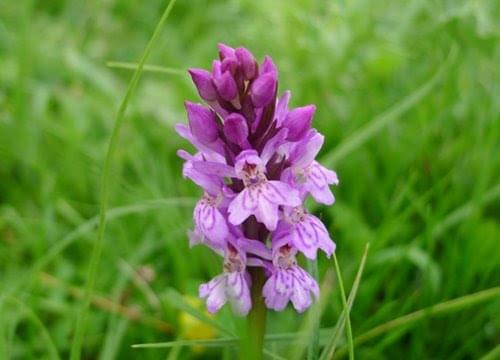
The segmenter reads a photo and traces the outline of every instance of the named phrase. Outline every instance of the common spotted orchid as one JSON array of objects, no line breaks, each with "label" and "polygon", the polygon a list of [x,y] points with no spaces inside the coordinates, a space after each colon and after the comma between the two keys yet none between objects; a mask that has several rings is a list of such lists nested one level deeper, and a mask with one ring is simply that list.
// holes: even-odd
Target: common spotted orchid
[{"label": "common spotted orchid", "polygon": [[[236,314],[245,315],[252,309],[252,295],[256,290],[269,309],[283,310],[290,301],[298,312],[305,311],[320,294],[316,280],[297,264],[296,255],[302,252],[308,259],[316,259],[318,250],[322,250],[329,258],[335,250],[335,245],[322,221],[305,209],[304,202],[310,196],[319,203],[330,205],[335,201],[329,185],[339,185],[336,173],[320,165],[315,159],[323,144],[325,138],[310,126],[316,109],[314,105],[289,108],[291,93],[287,91],[278,99],[278,72],[270,56],[259,65],[252,54],[245,48],[234,49],[224,44],[219,44],[219,58],[213,62],[211,71],[190,68],[189,73],[205,105],[185,102],[189,125],[177,124],[176,131],[196,148],[194,156],[182,150],[177,153],[185,160],[183,174],[203,189],[203,196],[194,208],[194,229],[191,233],[191,244],[204,244],[224,257],[222,274],[199,287],[199,296],[205,299],[208,310],[215,313],[228,301]],[[260,268],[266,278],[264,286],[255,287],[249,268]]]}]

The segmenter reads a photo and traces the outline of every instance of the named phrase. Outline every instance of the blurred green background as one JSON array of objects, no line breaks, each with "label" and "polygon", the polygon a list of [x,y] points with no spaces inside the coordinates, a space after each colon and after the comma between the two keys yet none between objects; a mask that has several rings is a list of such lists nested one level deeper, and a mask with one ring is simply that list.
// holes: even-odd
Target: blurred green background
[{"label": "blurred green background", "polygon": [[[280,90],[292,89],[292,105],[317,104],[315,126],[327,136],[321,158],[338,172],[342,185],[334,189],[338,202],[331,208],[315,208],[333,235],[347,293],[351,288],[366,242],[372,245],[351,315],[354,337],[404,314],[445,301],[500,285],[500,42],[500,7],[496,1],[389,1],[385,0],[319,1],[224,1],[178,0],[148,63],[174,68],[209,67],[219,41],[250,48],[259,59],[269,53],[280,69]],[[0,359],[50,359],[54,347],[62,358],[68,357],[92,248],[98,211],[99,181],[113,120],[132,71],[107,67],[107,60],[137,62],[167,2],[156,0],[25,1],[0,1]],[[186,121],[183,100],[199,101],[186,75],[145,72],[127,113],[113,166],[109,218],[84,344],[84,359],[233,358],[231,348],[132,349],[131,344],[225,335],[179,309],[185,306],[202,309],[196,298],[198,284],[220,272],[221,260],[204,248],[189,249],[186,234],[199,190],[181,177],[181,162],[174,153],[179,148],[191,148],[173,132],[173,124]],[[475,359],[487,354],[498,355],[500,336],[500,297],[401,326],[355,346],[358,359]],[[290,310],[269,314],[268,333],[298,331],[304,318]],[[343,309],[337,281],[332,286],[321,320],[321,328],[333,327]],[[226,308],[213,319],[228,328],[239,327]],[[333,270],[333,263],[322,256],[319,262],[319,278]],[[290,342],[271,345],[274,352],[286,357]]]}]

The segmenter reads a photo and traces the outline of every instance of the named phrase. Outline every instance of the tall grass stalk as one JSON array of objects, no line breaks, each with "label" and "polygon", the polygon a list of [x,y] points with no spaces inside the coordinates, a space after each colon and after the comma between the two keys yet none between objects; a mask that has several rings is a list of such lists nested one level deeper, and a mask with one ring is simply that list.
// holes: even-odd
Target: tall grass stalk
[{"label": "tall grass stalk", "polygon": [[344,309],[345,316],[346,322],[346,331],[348,342],[349,356],[350,360],[354,360],[354,348],[353,341],[351,324],[350,319],[350,310],[347,304],[347,302],[344,287],[339,265],[335,254],[334,252],[333,256],[336,272],[338,279],[342,302]]},{"label": "tall grass stalk", "polygon": [[142,73],[146,62],[176,1],[177,0],[170,0],[151,37],[146,47],[128,86],[127,90],[117,112],[111,136],[108,147],[100,183],[100,199],[99,222],[96,240],[92,251],[83,300],[77,318],[76,326],[71,348],[71,360],[79,360],[81,356],[81,351],[85,330],[85,326],[90,302],[95,282],[98,266],[102,251],[106,220],[106,210],[109,199],[109,175],[112,162],[118,141],[121,127],[128,104],[136,88]]}]

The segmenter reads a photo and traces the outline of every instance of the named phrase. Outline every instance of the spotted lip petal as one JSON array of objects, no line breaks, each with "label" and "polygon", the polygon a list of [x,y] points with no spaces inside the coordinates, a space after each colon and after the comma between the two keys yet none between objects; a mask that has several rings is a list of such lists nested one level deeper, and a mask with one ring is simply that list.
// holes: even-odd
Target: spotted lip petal
[{"label": "spotted lip petal", "polygon": [[227,301],[227,297],[225,289],[226,277],[227,275],[223,274],[216,277],[209,282],[204,284],[201,284],[199,288],[199,294],[200,298],[206,298],[207,309],[210,313],[214,313],[220,310]]},{"label": "spotted lip petal", "polygon": [[305,311],[312,303],[311,294],[319,299],[319,288],[316,281],[306,272],[296,265],[286,269],[277,269],[267,280],[263,288],[263,294],[265,301],[267,307],[276,311],[280,311],[285,308],[290,300],[295,308],[299,313]]},{"label": "spotted lip petal", "polygon": [[[277,246],[282,246],[286,244],[293,246],[311,260],[315,260],[317,255],[317,250],[321,248],[329,258],[335,250],[335,244],[331,239],[325,225],[316,217],[310,214],[304,213],[299,220],[295,221],[287,220],[280,220],[277,230],[273,234],[273,243]],[[293,210],[289,210],[289,216]]]},{"label": "spotted lip petal", "polygon": [[294,189],[286,183],[279,181],[265,181],[263,183],[246,188],[236,196],[229,206],[228,210],[229,214],[228,220],[234,225],[239,225],[245,221],[249,216],[254,215],[258,221],[263,223],[270,232],[276,229],[279,217],[278,206],[297,206],[301,203],[298,191]]},{"label": "spotted lip petal", "polygon": [[[209,312],[214,313],[218,311],[228,300],[234,312],[242,316],[247,315],[251,308],[250,285],[250,277],[244,267],[235,271],[229,271],[217,276],[207,283],[200,285],[199,290],[199,296],[206,299],[206,305]],[[226,251],[226,260],[236,255],[231,255],[231,251]]]},{"label": "spotted lip petal", "polygon": [[336,185],[339,183],[337,175],[334,171],[327,169],[321,165],[317,161],[313,161],[308,170],[309,175],[304,185],[304,189],[308,191],[317,202],[322,203],[326,205],[331,205],[334,203],[335,199],[330,189],[329,185],[332,184]]},{"label": "spotted lip petal", "polygon": [[244,273],[232,273],[227,276],[227,289],[226,289],[233,311],[237,314],[242,316],[247,315],[251,308],[251,300],[249,286],[248,282]]}]

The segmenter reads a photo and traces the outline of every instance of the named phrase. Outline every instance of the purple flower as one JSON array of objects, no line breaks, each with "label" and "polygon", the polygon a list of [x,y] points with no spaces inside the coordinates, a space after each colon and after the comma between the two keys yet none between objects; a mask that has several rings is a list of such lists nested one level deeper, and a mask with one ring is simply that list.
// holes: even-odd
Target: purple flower
[{"label": "purple flower", "polygon": [[278,248],[275,252],[273,260],[274,268],[273,272],[266,282],[263,288],[263,295],[265,299],[266,306],[271,309],[278,311],[282,311],[290,300],[295,308],[298,312],[303,312],[312,304],[311,293],[317,298],[319,297],[319,288],[317,282],[305,271],[297,265],[295,257],[296,249],[285,245]]},{"label": "purple flower", "polygon": [[280,222],[277,229],[273,235],[273,244],[287,244],[294,247],[308,258],[315,261],[317,250],[320,249],[324,251],[329,258],[335,250],[335,244],[331,239],[325,225],[315,216],[307,213],[301,205],[296,207],[285,209],[283,218]]},{"label": "purple flower", "polygon": [[291,166],[283,172],[281,179],[290,183],[297,188],[304,194],[310,193],[316,201],[328,205],[333,204],[335,199],[329,187],[330,184],[338,185],[339,181],[336,173],[324,167],[316,161],[314,159],[323,144],[324,136],[312,129],[302,140],[295,145],[290,155],[290,160]]},{"label": "purple flower", "polygon": [[[175,125],[177,132],[195,147],[194,155],[180,149],[177,154],[184,160],[183,174],[202,189],[202,195],[193,211],[194,229],[189,232],[190,245],[203,244],[224,257],[224,272],[200,287],[199,292],[210,312],[216,312],[227,302],[231,303],[234,311],[244,316],[252,308],[250,292],[261,298],[270,309],[283,310],[290,301],[298,312],[304,311],[319,294],[318,284],[310,275],[297,265],[296,256],[298,252],[310,259],[315,259],[319,248],[329,257],[336,249],[324,224],[304,208],[304,202],[309,195],[318,202],[329,205],[335,201],[329,185],[339,184],[336,173],[323,167],[315,159],[323,144],[325,138],[311,127],[316,106],[308,105],[289,109],[291,93],[286,90],[278,100],[278,71],[271,58],[266,56],[260,66],[250,51],[241,47],[235,49],[224,44],[219,44],[219,58],[213,61],[211,71],[190,68],[189,73],[205,105],[186,102],[189,126],[182,124]],[[267,279],[263,288],[251,288],[251,277],[246,267],[260,267]]]},{"label": "purple flower", "polygon": [[216,312],[229,300],[234,312],[240,315],[245,315],[251,310],[251,302],[249,286],[251,280],[246,269],[246,257],[244,253],[240,252],[232,245],[229,243],[225,254],[224,269],[224,273],[214,278],[207,283],[201,285],[199,289],[199,296],[206,299],[207,310],[212,313]]},{"label": "purple flower", "polygon": [[265,175],[265,166],[255,150],[245,150],[237,157],[235,166],[236,174],[243,182],[244,188],[235,198],[229,206],[229,221],[235,225],[239,225],[250,216],[254,215],[258,221],[263,223],[267,229],[271,231],[276,229],[279,216],[278,209],[279,205],[292,206],[298,206],[301,202],[298,192],[286,183],[279,181],[268,181]]}]

